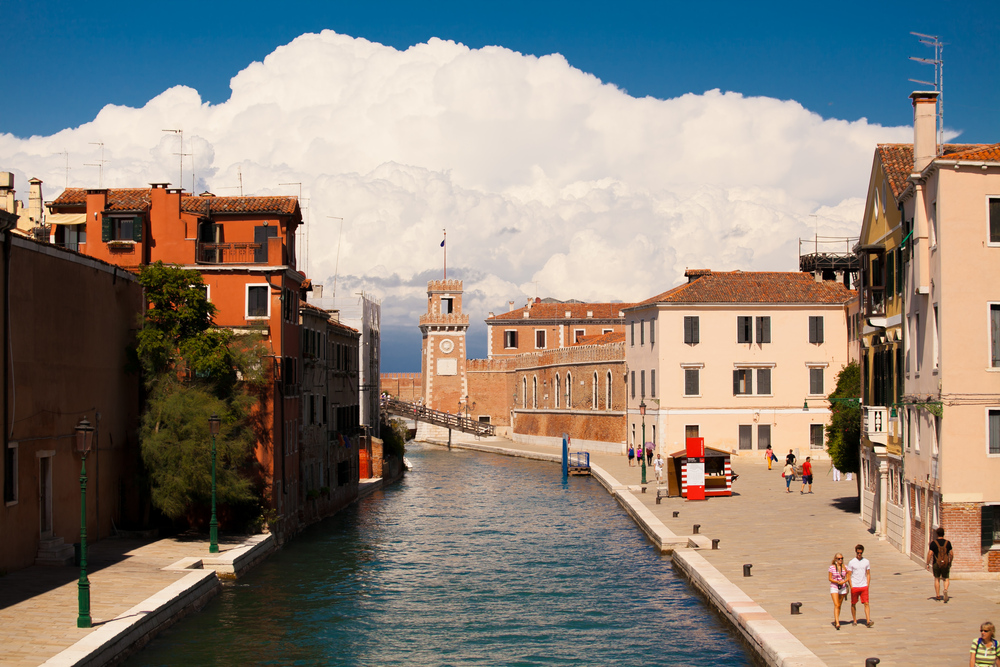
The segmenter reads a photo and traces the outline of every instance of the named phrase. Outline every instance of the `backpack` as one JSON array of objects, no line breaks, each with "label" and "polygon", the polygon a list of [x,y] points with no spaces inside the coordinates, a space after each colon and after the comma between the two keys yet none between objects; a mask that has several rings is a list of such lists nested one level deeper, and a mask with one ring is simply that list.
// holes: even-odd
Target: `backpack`
[{"label": "backpack", "polygon": [[934,540],[938,547],[935,562],[938,568],[946,568],[951,565],[953,555],[951,551],[947,550],[948,542],[946,541],[942,544],[940,540]]}]

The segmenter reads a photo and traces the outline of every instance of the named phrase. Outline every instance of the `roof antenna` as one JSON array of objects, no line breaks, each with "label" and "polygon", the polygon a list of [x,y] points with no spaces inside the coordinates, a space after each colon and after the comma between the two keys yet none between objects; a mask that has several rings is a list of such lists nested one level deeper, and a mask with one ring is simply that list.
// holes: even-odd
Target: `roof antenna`
[{"label": "roof antenna", "polygon": [[[303,219],[301,238],[305,241],[301,244],[302,262],[306,274],[309,275],[309,234],[308,213]],[[302,197],[302,182],[290,182],[288,183],[279,183],[279,186],[297,185],[299,189],[298,201],[301,211],[307,211],[307,207]]]},{"label": "roof antenna", "polygon": [[931,59],[912,57],[908,59],[925,64],[934,65],[935,69],[934,83],[909,78],[910,82],[933,86],[934,91],[939,93],[937,104],[938,130],[938,155],[942,154],[944,149],[943,120],[943,48],[945,44],[938,37],[915,32],[909,34],[919,37],[921,43],[933,47],[935,51],[935,57]]},{"label": "roof antenna", "polygon": [[183,129],[164,129],[163,132],[170,132],[179,135],[181,145],[180,152],[173,154],[179,156],[179,176],[178,187],[183,190],[183,157],[189,155],[183,152]]},{"label": "roof antenna", "polygon": [[101,148],[101,159],[96,163],[85,163],[85,166],[99,166],[99,188],[103,189],[103,165],[107,162],[104,158],[104,142],[89,142],[90,145],[99,145]]},{"label": "roof antenna", "polygon": [[340,253],[343,222],[343,217],[333,216],[326,216],[329,218],[340,220],[340,230],[338,234],[338,242],[335,269],[335,277],[333,289],[333,297],[336,297],[337,282],[339,274],[339,257]]},{"label": "roof antenna", "polygon": [[65,180],[64,189],[68,189],[68,177],[70,169],[68,158],[68,150],[64,149],[60,154],[63,154],[65,157]]}]

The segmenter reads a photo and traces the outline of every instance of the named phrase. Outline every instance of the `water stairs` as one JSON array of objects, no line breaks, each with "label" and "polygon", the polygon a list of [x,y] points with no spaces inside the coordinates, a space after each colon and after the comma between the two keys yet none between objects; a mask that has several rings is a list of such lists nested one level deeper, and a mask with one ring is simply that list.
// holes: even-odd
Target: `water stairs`
[{"label": "water stairs", "polygon": [[389,396],[381,401],[381,408],[384,413],[430,424],[479,436],[495,436],[495,428],[492,424],[481,422],[475,419],[428,408],[421,405],[400,400]]}]

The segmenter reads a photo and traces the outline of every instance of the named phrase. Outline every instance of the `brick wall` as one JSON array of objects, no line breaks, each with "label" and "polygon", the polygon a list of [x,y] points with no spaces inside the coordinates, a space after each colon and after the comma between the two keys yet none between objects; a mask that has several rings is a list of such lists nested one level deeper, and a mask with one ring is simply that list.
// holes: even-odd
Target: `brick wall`
[{"label": "brick wall", "polygon": [[[941,508],[942,525],[945,530],[945,538],[952,542],[954,553],[953,569],[959,571],[983,571],[983,555],[981,547],[981,511],[979,503],[942,503]],[[996,570],[989,571],[1000,571],[1000,561],[998,561]],[[925,556],[928,545],[924,545]]]},{"label": "brick wall", "polygon": [[401,400],[409,402],[415,402],[422,397],[422,373],[382,373],[380,376],[380,384],[381,390]]}]

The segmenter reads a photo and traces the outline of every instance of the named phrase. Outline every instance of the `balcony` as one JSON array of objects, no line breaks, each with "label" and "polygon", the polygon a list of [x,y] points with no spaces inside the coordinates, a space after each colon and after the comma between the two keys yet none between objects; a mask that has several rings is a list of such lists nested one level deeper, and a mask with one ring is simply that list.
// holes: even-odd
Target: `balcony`
[{"label": "balcony", "polygon": [[268,260],[268,248],[266,244],[242,242],[232,243],[197,243],[197,251],[196,262],[200,264],[266,264]]},{"label": "balcony", "polygon": [[888,441],[889,427],[889,417],[887,408],[883,406],[863,406],[863,432],[874,445],[886,446]]},{"label": "balcony", "polygon": [[885,307],[885,286],[867,286],[863,288],[863,301],[862,305],[864,317],[868,318],[885,316],[886,312]]}]

